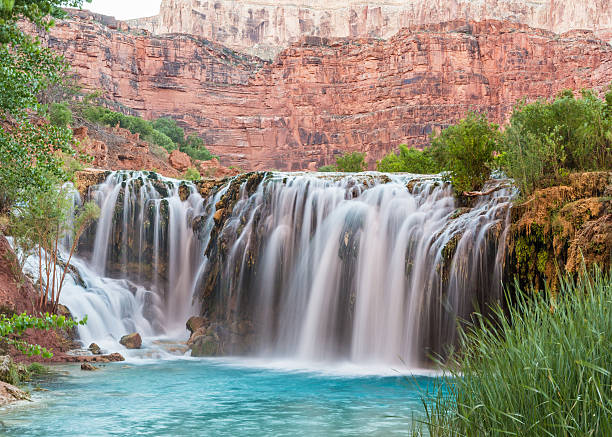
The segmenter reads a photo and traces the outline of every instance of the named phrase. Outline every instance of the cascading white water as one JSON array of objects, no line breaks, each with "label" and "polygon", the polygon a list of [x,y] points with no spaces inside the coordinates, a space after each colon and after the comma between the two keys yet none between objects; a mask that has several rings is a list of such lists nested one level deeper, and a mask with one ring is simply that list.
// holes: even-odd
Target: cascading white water
[{"label": "cascading white water", "polygon": [[[470,208],[459,208],[449,186],[436,177],[392,176],[377,174],[339,175],[268,173],[253,188],[245,178],[232,180],[203,200],[195,186],[144,172],[114,172],[101,185],[91,188],[90,196],[101,206],[102,214],[91,233],[82,238],[75,264],[84,285],[72,280],[61,299],[78,318],[88,314],[89,324],[79,329],[83,342],[115,339],[134,330],[146,336],[165,334],[184,336],[186,318],[200,312],[198,297],[203,298],[207,316],[227,324],[248,320],[255,330],[253,350],[258,355],[296,358],[302,360],[351,360],[358,363],[399,363],[420,365],[427,353],[442,353],[445,346],[455,341],[457,319],[468,317],[475,307],[499,298],[512,191],[506,187],[481,198]],[[219,223],[212,219],[220,202],[229,215]],[[201,293],[205,283],[212,283],[214,292],[205,297]]]},{"label": "cascading white water", "polygon": [[367,175],[337,176],[276,174],[264,180],[249,198],[242,193],[218,238],[228,240],[228,235],[236,235],[225,259],[217,290],[217,305],[226,308],[224,316],[230,320],[250,319],[254,322],[259,353],[310,360],[348,359],[361,363],[368,362],[420,364],[427,353],[442,353],[445,345],[455,342],[457,318],[467,318],[477,305],[493,301],[501,296],[501,278],[511,190],[502,189],[480,199],[472,208],[458,209],[450,186],[433,177]]}]

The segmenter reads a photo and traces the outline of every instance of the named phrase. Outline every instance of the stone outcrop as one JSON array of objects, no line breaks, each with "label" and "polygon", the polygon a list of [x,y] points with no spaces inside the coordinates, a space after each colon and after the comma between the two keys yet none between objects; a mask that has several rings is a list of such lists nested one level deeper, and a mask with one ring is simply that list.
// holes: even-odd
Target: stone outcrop
[{"label": "stone outcrop", "polygon": [[10,384],[0,381],[0,407],[4,406],[11,403],[23,400],[30,400],[29,395],[25,392],[14,386]]},{"label": "stone outcrop", "polygon": [[159,16],[127,21],[130,26],[145,29],[154,34],[185,33],[205,38],[225,45],[236,50],[272,59],[284,48],[306,36],[364,38],[362,37],[390,38],[402,28],[416,25],[436,23],[457,19],[482,21],[488,19],[508,20],[560,33],[577,29],[592,30],[600,38],[612,40],[612,0],[364,0],[163,0]]},{"label": "stone outcrop", "polygon": [[[132,134],[129,130],[118,127],[108,127],[96,125],[83,120],[85,124],[73,129],[74,137],[79,143],[80,150],[93,158],[90,165],[108,170],[153,170],[168,177],[177,177],[181,174],[169,163],[167,152],[162,148],[151,144],[140,139],[139,134]],[[158,152],[158,157],[153,152],[154,146]]]},{"label": "stone outcrop", "polygon": [[366,152],[370,165],[401,143],[421,147],[428,144],[428,135],[460,119],[470,108],[487,112],[492,120],[503,123],[517,100],[552,96],[564,88],[596,87],[601,90],[612,81],[612,47],[586,31],[559,35],[511,22],[487,21],[466,23],[462,21],[403,29],[387,41],[376,39],[333,39],[307,37],[282,52],[273,63],[264,63],[259,59],[240,54],[208,41],[185,35],[152,36],[132,34],[111,29],[95,21],[61,21],[51,32],[48,43],[64,55],[86,88],[103,90],[106,99],[149,119],[170,115],[189,131],[198,131],[210,151],[220,157],[221,164],[237,166],[245,170],[260,169],[298,170],[315,168],[333,162],[338,154],[354,150]]}]

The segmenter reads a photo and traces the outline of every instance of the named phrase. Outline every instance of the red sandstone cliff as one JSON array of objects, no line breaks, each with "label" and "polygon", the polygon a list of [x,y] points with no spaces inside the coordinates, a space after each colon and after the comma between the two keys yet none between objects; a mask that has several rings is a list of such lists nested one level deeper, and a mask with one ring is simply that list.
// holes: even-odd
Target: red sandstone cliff
[{"label": "red sandstone cliff", "polygon": [[443,22],[458,19],[479,21],[489,19],[512,21],[560,33],[577,29],[592,30],[601,39],[612,40],[612,0],[385,0],[163,0],[159,16],[127,21],[131,26],[144,28],[155,34],[174,33],[185,33],[209,39],[237,50],[272,59],[284,48],[306,36],[363,38],[367,37],[386,38],[393,37],[403,27]]},{"label": "red sandstone cliff", "polygon": [[106,97],[133,109],[148,118],[172,115],[186,126],[199,132],[212,152],[221,156],[223,163],[237,165],[245,169],[292,169],[314,168],[332,161],[334,154],[350,150],[366,151],[371,163],[401,143],[423,147],[430,132],[457,120],[470,108],[487,111],[492,119],[502,122],[518,99],[551,96],[563,88],[604,87],[612,81],[612,47],[585,31],[559,35],[510,22],[489,21],[465,23],[450,23],[405,29],[387,41],[368,39],[326,39],[308,37],[284,51],[270,65],[193,36],[173,35],[158,37],[131,34],[106,27],[93,21],[62,21],[51,32],[50,45],[64,54],[86,87],[103,89]]}]

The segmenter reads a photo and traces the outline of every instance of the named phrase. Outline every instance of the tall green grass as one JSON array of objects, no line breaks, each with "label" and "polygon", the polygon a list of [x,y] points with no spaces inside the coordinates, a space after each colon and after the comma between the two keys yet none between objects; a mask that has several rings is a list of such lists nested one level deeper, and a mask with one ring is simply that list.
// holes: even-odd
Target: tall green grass
[{"label": "tall green grass", "polygon": [[[596,270],[589,274],[585,273],[576,279],[569,277],[562,278],[558,293],[518,293],[507,312],[498,307],[493,318],[475,317],[474,322],[463,329],[460,352],[445,365],[451,375],[443,382],[444,388],[424,399],[427,416],[425,427],[431,436],[612,436],[612,292],[611,275]],[[414,426],[413,434],[421,434]]]}]

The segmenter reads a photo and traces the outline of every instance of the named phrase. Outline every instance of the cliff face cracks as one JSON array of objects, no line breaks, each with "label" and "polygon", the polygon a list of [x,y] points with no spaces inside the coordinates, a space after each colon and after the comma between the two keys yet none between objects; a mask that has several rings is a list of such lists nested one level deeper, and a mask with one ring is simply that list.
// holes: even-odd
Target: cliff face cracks
[{"label": "cliff face cracks", "polygon": [[218,44],[186,35],[152,36],[119,28],[111,29],[94,16],[82,12],[73,20],[60,22],[51,32],[48,44],[63,53],[86,88],[103,90],[104,97],[147,118],[172,116],[190,131],[198,131],[213,154],[220,155],[222,165],[234,165],[246,170],[270,169],[287,170],[313,169],[333,161],[337,154],[355,150],[366,152],[370,165],[401,143],[421,147],[427,144],[429,134],[463,117],[468,109],[486,110],[492,120],[502,123],[518,100],[552,96],[564,88],[606,87],[612,79],[612,47],[587,32],[559,35],[510,22],[452,22],[404,29],[388,40],[307,37],[285,50],[272,62],[237,53]]}]

